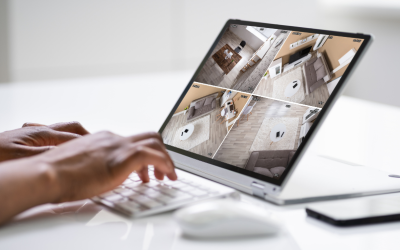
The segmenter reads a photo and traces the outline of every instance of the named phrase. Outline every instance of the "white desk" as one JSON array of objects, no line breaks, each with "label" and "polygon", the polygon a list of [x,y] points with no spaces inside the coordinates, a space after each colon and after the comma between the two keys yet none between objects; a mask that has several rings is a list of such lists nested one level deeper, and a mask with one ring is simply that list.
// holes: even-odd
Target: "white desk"
[{"label": "white desk", "polygon": [[[280,217],[286,228],[281,234],[270,237],[223,240],[194,240],[181,237],[178,228],[169,213],[133,220],[124,218],[88,201],[69,203],[60,206],[46,205],[29,210],[19,221],[0,227],[0,249],[112,249],[220,249],[325,249],[398,249],[398,237],[400,233],[400,222],[343,229],[333,227],[306,217],[303,205],[279,207],[243,194],[242,200],[264,207],[272,216]],[[91,132],[106,129],[125,135],[141,132],[150,129],[157,130],[181,93],[191,75],[191,71],[183,73],[117,77],[94,79],[84,79],[0,85],[0,132],[21,126],[25,122],[38,122],[47,124],[60,121],[80,120]],[[376,104],[347,97],[340,99],[310,148],[324,155],[344,161],[375,167],[387,172],[400,174],[400,170],[398,157],[400,132],[400,109],[384,105]],[[380,127],[382,131],[390,131],[390,133],[374,133],[376,127]],[[300,164],[298,169],[308,167]]]}]

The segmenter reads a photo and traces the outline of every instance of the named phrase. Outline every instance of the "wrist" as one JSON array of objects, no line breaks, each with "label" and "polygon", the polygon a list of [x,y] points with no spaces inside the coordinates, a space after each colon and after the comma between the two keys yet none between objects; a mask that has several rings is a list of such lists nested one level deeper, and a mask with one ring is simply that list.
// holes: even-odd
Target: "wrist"
[{"label": "wrist", "polygon": [[40,157],[30,157],[24,159],[9,161],[0,164],[0,200],[6,201],[3,205],[3,202],[0,209],[0,224],[21,212],[38,205],[49,203],[54,203],[60,200],[61,194],[57,178],[51,166],[43,161]]},{"label": "wrist", "polygon": [[59,203],[61,200],[61,187],[57,172],[51,164],[38,158],[38,162],[34,162],[34,168],[36,169],[36,173],[37,183],[41,183],[41,187],[43,190],[43,203]]}]

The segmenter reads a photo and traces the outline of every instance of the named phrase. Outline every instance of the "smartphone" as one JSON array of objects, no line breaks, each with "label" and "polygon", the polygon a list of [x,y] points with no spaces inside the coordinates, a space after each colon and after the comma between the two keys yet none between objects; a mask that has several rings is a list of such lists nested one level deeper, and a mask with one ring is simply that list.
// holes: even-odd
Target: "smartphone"
[{"label": "smartphone", "polygon": [[336,226],[352,226],[377,223],[396,221],[400,220],[400,197],[377,197],[373,198],[364,198],[348,200],[344,200],[308,206],[306,210],[307,215],[309,216]]}]

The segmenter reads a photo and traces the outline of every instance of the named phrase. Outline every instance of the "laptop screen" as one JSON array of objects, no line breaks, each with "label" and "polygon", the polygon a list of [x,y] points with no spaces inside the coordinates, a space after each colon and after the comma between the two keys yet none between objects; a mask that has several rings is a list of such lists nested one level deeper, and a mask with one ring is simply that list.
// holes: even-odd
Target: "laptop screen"
[{"label": "laptop screen", "polygon": [[322,111],[341,84],[346,72],[362,47],[365,40],[362,35],[324,31],[230,20],[223,29],[160,131],[167,148],[215,165],[278,184],[281,182],[301,147]]}]

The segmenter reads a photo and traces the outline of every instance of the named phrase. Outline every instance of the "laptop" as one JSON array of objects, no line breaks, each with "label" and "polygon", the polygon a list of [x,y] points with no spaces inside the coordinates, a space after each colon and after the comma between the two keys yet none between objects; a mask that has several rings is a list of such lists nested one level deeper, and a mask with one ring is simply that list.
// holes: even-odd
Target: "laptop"
[{"label": "laptop", "polygon": [[[97,202],[131,216],[138,217],[161,212],[206,199],[222,197],[237,197],[239,191],[282,205],[326,199],[341,198],[398,191],[400,187],[397,181],[390,180],[386,174],[375,169],[366,167],[360,171],[359,167],[314,154],[309,146],[335,102],[344,88],[346,80],[371,43],[371,34],[349,33],[238,20],[228,20],[174,106],[159,131],[177,169],[179,181],[157,181],[151,172],[151,182],[143,184],[134,172],[126,182],[112,192],[93,198]],[[355,178],[356,182],[343,180],[343,175],[348,179]]]}]

